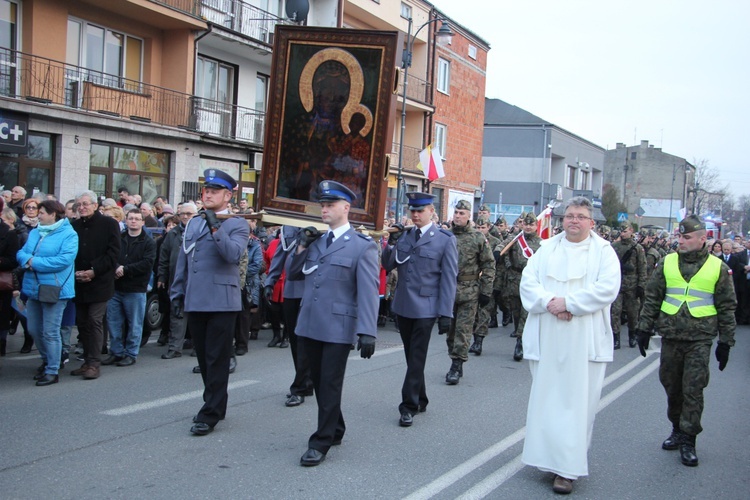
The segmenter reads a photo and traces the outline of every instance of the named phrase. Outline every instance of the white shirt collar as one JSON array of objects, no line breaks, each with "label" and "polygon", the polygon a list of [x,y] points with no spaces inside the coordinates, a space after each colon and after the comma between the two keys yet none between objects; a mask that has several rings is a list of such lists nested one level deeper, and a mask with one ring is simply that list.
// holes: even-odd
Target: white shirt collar
[{"label": "white shirt collar", "polygon": [[343,225],[332,231],[329,227],[329,232],[333,232],[334,236],[334,240],[332,241],[335,241],[344,234],[351,228],[351,224],[347,223]]}]

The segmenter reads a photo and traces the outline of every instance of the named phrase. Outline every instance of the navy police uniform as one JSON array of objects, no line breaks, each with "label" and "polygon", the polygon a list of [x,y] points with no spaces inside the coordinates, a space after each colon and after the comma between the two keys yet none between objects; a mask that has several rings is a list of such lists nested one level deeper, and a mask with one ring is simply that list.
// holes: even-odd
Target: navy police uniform
[{"label": "navy police uniform", "polygon": [[[432,223],[421,228],[411,227],[398,239],[395,245],[390,244],[383,250],[382,263],[387,273],[396,268],[398,272],[398,280],[391,309],[398,317],[399,330],[404,346],[407,368],[402,390],[402,399],[399,410],[402,415],[401,426],[408,426],[411,419],[403,420],[405,412],[411,417],[419,411],[424,411],[429,401],[426,394],[424,372],[431,331],[438,317],[452,318],[457,284],[457,266],[458,256],[455,236],[449,231],[440,229]],[[433,203],[434,196],[427,193],[411,192],[406,194],[409,199],[409,210],[423,210]]]},{"label": "navy police uniform", "polygon": [[[225,417],[228,397],[227,390],[232,343],[237,315],[242,308],[239,262],[245,250],[249,236],[249,226],[243,218],[231,218],[224,220],[216,230],[212,230],[207,221],[207,211],[200,211],[198,217],[191,219],[185,227],[183,243],[178,256],[174,279],[170,291],[170,298],[173,302],[182,300],[204,384],[204,404],[193,422],[207,424],[211,429]],[[222,171],[210,169],[205,171],[205,187],[234,189],[236,181]]]},{"label": "navy police uniform", "polygon": [[[309,448],[301,460],[301,465],[316,465],[322,461],[331,446],[340,442],[345,432],[345,424],[341,410],[341,397],[347,359],[357,335],[368,336],[367,342],[374,341],[377,331],[379,267],[377,246],[372,239],[356,232],[347,222],[304,247],[300,246],[293,258],[288,276],[292,280],[304,279],[304,290],[296,330],[300,362],[309,366],[318,407],[318,428],[309,439]],[[357,197],[345,186],[333,181],[322,181],[318,187],[320,203],[342,200],[350,203]],[[361,339],[364,357],[365,339]]]}]

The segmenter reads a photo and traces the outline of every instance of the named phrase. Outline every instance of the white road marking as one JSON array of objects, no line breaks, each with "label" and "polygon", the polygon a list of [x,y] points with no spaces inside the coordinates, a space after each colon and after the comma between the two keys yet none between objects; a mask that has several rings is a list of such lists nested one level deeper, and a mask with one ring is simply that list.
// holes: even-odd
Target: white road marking
[{"label": "white road marking", "polygon": [[[458,481],[519,442],[525,437],[525,426],[512,434],[449,471],[405,498],[407,500],[422,500],[431,498]],[[525,466],[520,461],[522,455],[518,455],[510,462],[466,492],[460,498],[475,499],[483,498],[505,482]],[[605,408],[656,369],[661,362],[657,359],[632,378],[601,399],[597,413]],[[648,359],[640,356],[604,380],[603,388],[620,378]],[[657,350],[649,350],[647,355],[658,354]]]},{"label": "white road marking", "polygon": [[[112,416],[121,416],[164,406],[194,399],[202,398],[203,394],[203,390],[199,390],[171,396],[151,401],[113,409],[101,412],[101,414]],[[259,383],[259,380],[239,380],[228,384],[228,389],[235,389]]]}]

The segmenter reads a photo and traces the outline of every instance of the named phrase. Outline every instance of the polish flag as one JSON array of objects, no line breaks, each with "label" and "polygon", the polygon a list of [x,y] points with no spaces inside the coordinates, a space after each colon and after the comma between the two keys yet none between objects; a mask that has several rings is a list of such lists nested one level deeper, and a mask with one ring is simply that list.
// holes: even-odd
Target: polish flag
[{"label": "polish flag", "polygon": [[419,153],[419,158],[420,162],[417,166],[418,169],[422,170],[428,180],[432,182],[433,181],[440,178],[445,177],[445,173],[443,167],[441,155],[438,148],[433,148],[430,144],[428,147]]},{"label": "polish flag", "polygon": [[523,254],[527,259],[531,257],[532,256],[534,252],[533,251],[528,244],[522,232],[520,236],[518,239],[519,244],[523,252]]},{"label": "polish flag", "polygon": [[547,239],[551,237],[551,223],[552,209],[548,207],[541,212],[537,218],[538,223],[537,232],[539,236],[543,239]]}]

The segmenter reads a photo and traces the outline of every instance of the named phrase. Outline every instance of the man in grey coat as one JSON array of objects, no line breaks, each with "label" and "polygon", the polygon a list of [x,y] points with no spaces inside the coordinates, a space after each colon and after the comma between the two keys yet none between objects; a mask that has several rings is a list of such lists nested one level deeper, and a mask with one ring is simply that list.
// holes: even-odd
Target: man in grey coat
[{"label": "man in grey coat", "polygon": [[328,232],[322,233],[311,227],[305,228],[300,237],[298,247],[292,261],[288,278],[292,280],[304,279],[304,291],[296,329],[300,360],[303,365],[309,365],[318,407],[318,427],[309,440],[309,447],[299,462],[304,466],[316,466],[322,462],[331,446],[340,444],[345,431],[345,424],[341,410],[341,396],[347,360],[353,343],[358,335],[358,347],[363,358],[370,358],[374,352],[377,329],[379,269],[377,246],[370,237],[355,232],[347,220],[351,202],[357,198],[349,188],[335,181],[322,181],[318,187],[322,221],[329,226]]},{"label": "man in grey coat", "polygon": [[407,369],[402,391],[402,401],[399,407],[400,415],[399,426],[408,427],[413,424],[413,416],[426,410],[428,402],[425,386],[424,371],[431,332],[437,318],[438,332],[442,334],[449,332],[457,286],[458,256],[455,238],[451,232],[437,227],[431,221],[434,210],[433,201],[434,195],[428,193],[408,192],[409,207],[414,225],[406,232],[401,224],[396,224],[397,231],[390,235],[387,247],[383,250],[382,263],[387,273],[397,268],[399,277],[391,310],[398,315],[399,331],[403,342],[407,365]]},{"label": "man in grey coat", "polygon": [[201,436],[212,432],[216,424],[225,417],[228,397],[227,391],[232,343],[237,315],[242,308],[239,263],[246,247],[249,236],[249,225],[241,218],[228,218],[220,221],[217,214],[229,214],[228,205],[237,182],[221,170],[207,169],[204,173],[203,203],[204,209],[186,225],[181,251],[179,253],[170,295],[173,314],[178,318],[187,312],[187,323],[191,333],[204,385],[204,405],[193,420],[192,433]]}]

